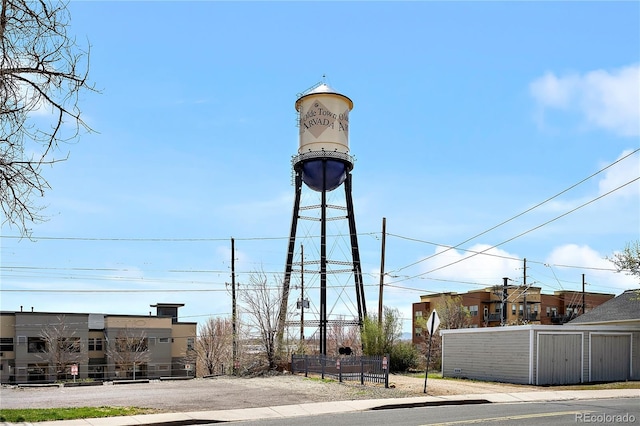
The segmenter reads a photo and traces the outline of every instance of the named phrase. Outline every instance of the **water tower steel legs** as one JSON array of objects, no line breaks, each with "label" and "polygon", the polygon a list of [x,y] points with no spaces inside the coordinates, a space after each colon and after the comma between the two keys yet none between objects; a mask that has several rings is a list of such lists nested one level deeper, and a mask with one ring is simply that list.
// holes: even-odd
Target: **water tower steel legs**
[{"label": "water tower steel legs", "polygon": [[302,175],[300,171],[295,171],[295,195],[289,243],[285,267],[285,273],[283,281],[283,285],[282,298],[279,312],[277,328],[277,347],[280,352],[283,348],[285,321],[286,323],[288,301],[290,290],[290,286],[293,261],[295,246],[295,240],[298,220],[302,186]]},{"label": "water tower steel legs", "polygon": [[319,324],[320,344],[320,354],[326,355],[327,313],[326,307],[327,303],[326,296],[326,280],[327,276],[326,263],[326,191],[326,160],[322,160],[322,168],[323,182],[321,196],[321,234],[320,257],[320,320]]},{"label": "water tower steel legs", "polygon": [[354,273],[355,286],[359,318],[358,316],[360,326],[362,327],[363,321],[367,314],[362,273],[361,261],[360,260],[355,219],[352,196],[352,176],[349,172],[344,183],[347,208],[348,221],[349,225],[350,233]]},{"label": "water tower steel legs", "polygon": [[[290,236],[284,275],[282,296],[277,327],[278,348],[283,349],[284,329],[286,325],[288,301],[289,296],[295,246],[295,241],[299,216],[301,194],[302,188],[302,170],[295,170],[295,196]],[[327,258],[326,211],[327,207],[326,196],[326,190],[321,190],[320,245],[320,277],[319,350],[322,355],[326,355],[327,349]],[[358,320],[361,327],[366,313],[366,307],[362,274],[357,237],[351,190],[351,175],[348,171],[344,184],[346,200],[347,216],[349,226],[351,247],[358,313]],[[326,160],[323,160],[323,176],[326,175]]]}]

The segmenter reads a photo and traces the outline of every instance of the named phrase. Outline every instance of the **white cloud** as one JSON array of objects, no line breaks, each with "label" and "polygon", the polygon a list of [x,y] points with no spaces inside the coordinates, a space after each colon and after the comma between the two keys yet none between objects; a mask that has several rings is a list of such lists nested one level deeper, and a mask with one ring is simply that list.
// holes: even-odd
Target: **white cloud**
[{"label": "white cloud", "polygon": [[640,136],[640,65],[632,65],[611,71],[601,70],[596,70],[583,74],[571,74],[563,76],[558,76],[550,72],[535,80],[530,85],[530,92],[543,111],[547,108],[563,109],[569,111],[576,111],[581,114],[589,125],[606,129],[623,136]]},{"label": "white cloud", "polygon": [[[603,178],[599,183],[599,194],[603,194],[613,190],[639,177],[640,175],[640,154],[636,153],[607,170]],[[640,196],[640,182],[637,181],[613,193],[621,197]],[[628,155],[632,151],[626,150],[617,159],[617,160]]]},{"label": "white cloud", "polygon": [[633,277],[620,273],[613,272],[614,266],[604,255],[586,245],[567,244],[554,248],[547,258],[546,262],[551,265],[577,265],[584,266],[588,284],[587,291],[618,293],[622,290],[634,288],[638,286]]},{"label": "white cloud", "polygon": [[[512,277],[522,274],[515,271],[523,265],[517,260],[519,256],[485,244],[477,244],[462,252],[455,250],[447,250],[440,247],[436,249],[437,256],[425,262],[421,268],[423,272],[434,271],[426,276],[428,277],[442,279],[448,279],[478,283],[480,287],[501,284],[502,277]],[[484,253],[475,255],[480,252]],[[454,281],[451,285],[455,285]]]}]

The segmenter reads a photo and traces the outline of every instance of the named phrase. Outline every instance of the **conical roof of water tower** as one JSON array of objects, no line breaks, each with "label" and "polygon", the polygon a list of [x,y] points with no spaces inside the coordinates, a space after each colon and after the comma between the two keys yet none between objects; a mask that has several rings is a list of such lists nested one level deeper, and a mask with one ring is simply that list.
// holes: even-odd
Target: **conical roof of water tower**
[{"label": "conical roof of water tower", "polygon": [[304,94],[324,93],[339,93],[325,83],[323,83],[306,93]]},{"label": "conical roof of water tower", "polygon": [[344,98],[348,101],[350,109],[354,108],[353,107],[353,101],[349,97],[345,95],[340,93],[325,83],[323,83],[318,86],[306,92],[301,95],[296,103],[296,110],[299,104],[302,99],[308,96],[316,94],[334,94]]}]

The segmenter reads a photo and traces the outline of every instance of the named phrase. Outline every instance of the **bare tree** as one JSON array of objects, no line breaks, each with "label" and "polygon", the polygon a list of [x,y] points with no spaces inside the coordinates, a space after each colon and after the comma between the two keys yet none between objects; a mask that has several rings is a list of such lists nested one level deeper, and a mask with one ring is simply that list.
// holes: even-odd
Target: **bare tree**
[{"label": "bare tree", "polygon": [[461,296],[445,296],[440,302],[436,304],[435,308],[438,314],[440,321],[440,328],[445,329],[451,329],[468,328],[472,322],[469,310],[463,306]]},{"label": "bare tree", "polygon": [[18,227],[23,235],[29,235],[28,224],[44,220],[40,213],[43,207],[33,199],[42,196],[50,187],[43,175],[43,167],[67,159],[53,156],[61,143],[77,139],[81,130],[92,131],[82,119],[79,107],[79,95],[86,90],[95,91],[94,87],[88,83],[89,48],[82,49],[68,33],[70,18],[66,2],[58,2],[22,0],[0,0],[0,122],[0,204],[5,217],[5,222]]},{"label": "bare tree", "polygon": [[126,377],[136,378],[136,371],[139,369],[143,371],[146,370],[146,365],[150,359],[148,348],[148,340],[144,331],[137,331],[127,327],[119,331],[115,338],[107,339],[107,348],[106,353],[110,362],[114,364],[117,373],[122,371]]},{"label": "bare tree", "polygon": [[79,363],[82,359],[82,348],[80,338],[75,335],[75,331],[68,326],[65,315],[57,316],[57,320],[54,324],[49,324],[41,331],[40,336],[44,344],[39,356],[42,360],[46,361],[53,370],[56,379],[65,379],[67,376],[67,369],[70,365]]},{"label": "bare tree", "polygon": [[240,299],[244,303],[253,331],[258,334],[261,347],[264,349],[269,370],[277,369],[277,362],[276,343],[277,323],[279,316],[280,308],[280,304],[282,297],[282,290],[281,286],[275,285],[269,285],[266,275],[263,271],[251,273],[247,286],[240,294]]},{"label": "bare tree", "polygon": [[195,350],[197,361],[204,368],[207,375],[211,375],[222,370],[225,364],[231,365],[232,359],[231,349],[232,343],[232,326],[231,319],[225,318],[209,318],[201,327],[196,342]]},{"label": "bare tree", "polygon": [[[360,345],[360,330],[359,326],[350,324],[352,322],[341,316],[336,322],[331,323],[327,330],[327,344],[328,348],[327,353],[332,354],[342,354],[346,350],[348,351],[348,355],[353,354],[357,351]],[[343,352],[339,352],[342,348]]]}]

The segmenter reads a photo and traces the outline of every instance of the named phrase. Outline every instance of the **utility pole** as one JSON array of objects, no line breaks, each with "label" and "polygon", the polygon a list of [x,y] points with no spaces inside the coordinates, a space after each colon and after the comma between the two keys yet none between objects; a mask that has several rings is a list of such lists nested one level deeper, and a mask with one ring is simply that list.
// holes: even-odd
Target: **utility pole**
[{"label": "utility pole", "polygon": [[304,310],[305,306],[304,293],[304,248],[301,244],[301,293],[300,306],[301,310],[300,319],[300,345],[304,340]]},{"label": "utility pole", "polygon": [[508,277],[503,277],[503,287],[502,302],[501,323],[502,326],[505,326],[507,322],[507,310],[508,288]]},{"label": "utility pole", "polygon": [[386,218],[383,217],[382,226],[381,264],[380,271],[379,294],[378,315],[378,321],[380,329],[382,329],[383,301],[383,296],[384,276],[385,272],[384,269],[385,265],[386,235]]},{"label": "utility pole", "polygon": [[526,258],[524,258],[523,277],[524,292],[523,297],[524,295],[523,306],[523,322],[527,320],[528,320],[527,304],[526,300],[527,292],[527,285],[526,278],[527,280],[526,268],[527,270],[526,262]]},{"label": "utility pole", "polygon": [[582,277],[582,314],[586,313],[585,312],[585,275],[583,272]]},{"label": "utility pole", "polygon": [[237,354],[237,318],[236,305],[235,262],[235,244],[233,238],[231,238],[231,273],[232,295],[232,353],[233,371],[233,375],[237,374],[238,367]]}]

